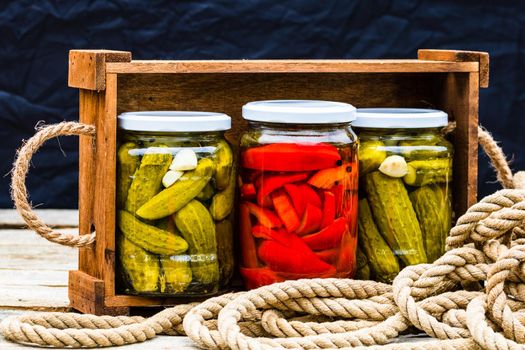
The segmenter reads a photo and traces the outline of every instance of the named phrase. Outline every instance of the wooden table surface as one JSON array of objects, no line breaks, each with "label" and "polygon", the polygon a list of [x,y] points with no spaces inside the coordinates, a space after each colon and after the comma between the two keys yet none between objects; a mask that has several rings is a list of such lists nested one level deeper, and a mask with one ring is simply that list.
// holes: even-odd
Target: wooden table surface
[{"label": "wooden table surface", "polygon": [[[72,311],[69,307],[67,286],[68,270],[77,269],[78,254],[76,249],[61,246],[47,241],[32,231],[24,229],[24,224],[16,211],[0,209],[0,321],[9,316],[18,315],[38,311]],[[159,336],[147,342],[125,346],[125,350],[166,350],[170,349],[193,350],[197,349],[187,337],[177,336]],[[74,210],[37,210],[37,214],[49,225],[62,231],[73,233],[77,232],[78,220],[78,212]],[[0,350],[42,349],[7,342],[0,335]],[[431,338],[420,336],[406,336],[396,340],[400,342],[412,342],[427,341]],[[115,349],[123,347],[112,347],[107,349]]]}]

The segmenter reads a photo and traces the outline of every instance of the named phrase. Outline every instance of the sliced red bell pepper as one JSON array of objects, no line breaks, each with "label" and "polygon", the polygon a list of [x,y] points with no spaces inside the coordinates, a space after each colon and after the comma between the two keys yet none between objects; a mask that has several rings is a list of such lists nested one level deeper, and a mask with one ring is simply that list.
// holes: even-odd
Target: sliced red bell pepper
[{"label": "sliced red bell pepper", "polygon": [[257,288],[274,283],[280,282],[284,281],[284,278],[280,277],[273,271],[267,267],[257,268],[242,268],[241,266],[240,271],[247,289],[253,289]]},{"label": "sliced red bell pepper", "polygon": [[314,252],[320,259],[330,264],[334,265],[337,261],[339,253],[339,247],[335,248],[329,249]]},{"label": "sliced red bell pepper", "polygon": [[304,195],[304,199],[306,203],[309,203],[319,208],[323,207],[322,206],[322,203],[320,198],[316,191],[310,186],[306,183],[303,183],[299,185],[300,190],[303,191]]},{"label": "sliced red bell pepper", "polygon": [[306,202],[304,198],[304,192],[300,190],[299,186],[295,184],[285,184],[284,187],[285,190],[291,199],[297,214],[301,217],[303,216],[306,206]]},{"label": "sliced red bell pepper", "polygon": [[269,171],[305,171],[316,170],[333,167],[341,157],[336,147],[327,144],[319,143],[305,144],[282,143],[275,143],[247,149],[241,155],[243,168],[258,169]]},{"label": "sliced red bell pepper", "polygon": [[327,227],[328,226],[333,223],[335,218],[336,212],[336,207],[335,196],[332,192],[328,191],[324,191],[323,194],[323,215],[322,219],[321,228]]},{"label": "sliced red bell pepper", "polygon": [[356,255],[357,235],[351,234],[351,231],[347,231],[342,239],[341,244],[338,260],[336,265],[338,278],[351,278],[354,276],[356,269]]},{"label": "sliced red bell pepper", "polygon": [[269,267],[273,270],[285,273],[302,274],[323,274],[335,272],[335,268],[318,258],[299,237],[283,230],[278,231],[278,240],[265,240],[259,245],[258,252],[259,258]]},{"label": "sliced red bell pepper", "polygon": [[300,225],[295,231],[298,235],[305,235],[317,231],[321,225],[322,215],[322,211],[317,207],[309,203],[307,203],[304,215],[303,216]]},{"label": "sliced red bell pepper", "polygon": [[280,219],[270,210],[260,207],[250,202],[244,202],[244,204],[248,209],[250,214],[254,215],[257,219],[259,223],[269,228],[278,227],[282,226]]},{"label": "sliced red bell pepper", "polygon": [[274,230],[268,227],[264,226],[260,224],[256,224],[258,225],[253,226],[252,231],[253,236],[257,238],[266,239],[276,239],[276,237],[277,231]]},{"label": "sliced red bell pepper", "polygon": [[296,174],[278,175],[264,175],[259,179],[260,183],[259,188],[257,194],[257,201],[259,205],[263,206],[266,200],[271,198],[267,198],[273,191],[279,188],[288,183],[291,183],[303,180],[308,177],[308,173],[294,173]]},{"label": "sliced red bell pepper", "polygon": [[318,188],[325,189],[330,189],[335,185],[343,182],[349,175],[353,170],[352,166],[348,163],[343,164],[343,165],[327,169],[320,170],[313,175],[308,181],[308,185],[309,184]]},{"label": "sliced red bell pepper", "polygon": [[278,189],[273,191],[271,196],[275,210],[289,232],[293,232],[300,225],[300,221],[298,216],[289,197],[283,189]]},{"label": "sliced red bell pepper", "polygon": [[334,186],[329,190],[334,194],[335,200],[336,216],[340,216],[343,209],[342,207],[344,192],[344,188],[342,184],[339,184]]},{"label": "sliced red bell pepper", "polygon": [[254,199],[256,194],[256,190],[254,184],[252,183],[246,183],[241,186],[241,198],[246,199]]},{"label": "sliced red bell pepper", "polygon": [[257,255],[255,243],[252,232],[249,207],[242,203],[239,208],[240,234],[240,243],[241,247],[242,263],[244,267],[254,268],[259,266]]},{"label": "sliced red bell pepper", "polygon": [[316,250],[321,250],[333,248],[337,247],[341,242],[343,235],[347,229],[347,225],[345,217],[341,217],[336,219],[332,224],[324,228],[316,233],[301,237],[304,241],[311,249]]}]

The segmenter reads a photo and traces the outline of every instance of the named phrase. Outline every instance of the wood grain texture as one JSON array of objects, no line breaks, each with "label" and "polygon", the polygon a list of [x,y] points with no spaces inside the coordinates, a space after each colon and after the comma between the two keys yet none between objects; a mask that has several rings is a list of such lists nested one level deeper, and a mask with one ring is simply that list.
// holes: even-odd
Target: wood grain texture
[{"label": "wood grain texture", "polygon": [[241,60],[171,61],[145,61],[135,60],[127,63],[115,62],[108,62],[105,69],[109,73],[130,74],[139,73],[149,74],[162,73],[371,73],[385,73],[404,72],[408,73],[429,72],[471,72],[478,71],[478,65],[470,62],[429,61],[415,60]]},{"label": "wood grain texture", "polygon": [[131,52],[108,50],[70,50],[69,55],[68,85],[71,87],[99,91],[105,89],[106,62],[131,62]]},{"label": "wood grain texture", "polygon": [[486,88],[489,86],[489,54],[486,52],[472,51],[450,50],[419,49],[418,52],[418,59],[423,60],[443,61],[458,62],[479,62],[479,87]]}]

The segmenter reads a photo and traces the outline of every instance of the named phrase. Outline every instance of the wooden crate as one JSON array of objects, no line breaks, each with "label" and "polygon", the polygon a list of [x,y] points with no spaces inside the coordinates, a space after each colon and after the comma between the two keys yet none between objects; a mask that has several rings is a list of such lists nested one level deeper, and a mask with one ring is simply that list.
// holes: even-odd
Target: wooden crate
[{"label": "wooden crate", "polygon": [[69,58],[69,87],[79,88],[80,108],[80,122],[96,125],[96,139],[82,135],[80,142],[79,221],[81,235],[97,230],[96,248],[80,250],[79,271],[71,271],[69,277],[69,296],[72,307],[86,313],[103,314],[125,314],[133,307],[172,305],[178,301],[173,299],[117,295],[115,288],[115,200],[117,115],[123,112],[146,110],[192,110],[225,112],[233,118],[233,128],[228,137],[233,143],[246,125],[241,116],[241,106],[250,101],[270,99],[316,99],[348,102],[357,107],[411,107],[434,108],[446,111],[458,124],[454,139],[455,150],[454,195],[456,213],[461,214],[476,201],[477,181],[477,136],[479,88],[488,87],[488,53],[478,52],[435,50],[419,50],[418,59],[398,60],[240,60],[218,61],[146,61],[132,60],[130,52],[99,50],[71,50]]}]

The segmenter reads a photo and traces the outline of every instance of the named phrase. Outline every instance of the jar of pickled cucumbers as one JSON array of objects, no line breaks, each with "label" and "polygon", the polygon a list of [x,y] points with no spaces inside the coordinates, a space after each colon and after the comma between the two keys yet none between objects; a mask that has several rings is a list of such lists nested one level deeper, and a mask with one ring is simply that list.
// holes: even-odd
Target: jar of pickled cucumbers
[{"label": "jar of pickled cucumbers", "polygon": [[357,186],[358,182],[357,139],[349,124],[355,117],[355,108],[349,104],[336,102],[299,100],[254,101],[243,106],[243,118],[248,121],[249,128],[240,138],[240,174],[239,178],[240,196],[239,214],[241,257],[241,274],[247,289],[289,279],[334,277],[352,277],[355,271],[355,253],[357,242]]},{"label": "jar of pickled cucumbers", "polygon": [[431,263],[444,253],[446,238],[451,227],[452,215],[451,191],[453,147],[441,133],[441,129],[447,125],[447,114],[439,110],[414,109],[367,108],[357,110],[357,119],[353,124],[360,138],[359,157],[360,170],[359,213],[359,257],[361,269],[358,269],[358,278],[390,282],[404,266],[425,263]]},{"label": "jar of pickled cucumbers", "polygon": [[233,249],[233,215],[236,174],[234,153],[224,137],[224,131],[230,129],[231,121],[227,115],[217,113],[164,111],[160,112],[131,112],[118,115],[117,187],[116,191],[117,223],[116,244],[118,289],[125,294],[157,296],[197,296],[213,294],[229,283],[234,268]]}]

